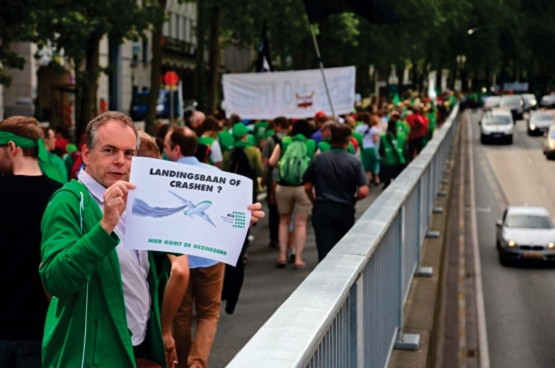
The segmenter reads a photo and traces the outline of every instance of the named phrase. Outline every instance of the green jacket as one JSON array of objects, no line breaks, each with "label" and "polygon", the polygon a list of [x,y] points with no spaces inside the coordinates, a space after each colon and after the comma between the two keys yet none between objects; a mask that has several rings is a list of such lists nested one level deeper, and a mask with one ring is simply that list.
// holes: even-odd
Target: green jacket
[{"label": "green jacket", "polygon": [[404,135],[399,133],[395,136],[391,133],[385,132],[381,137],[381,145],[380,149],[383,150],[381,165],[389,166],[402,164],[406,164],[405,155],[405,143],[406,139]]},{"label": "green jacket", "polygon": [[[43,343],[43,366],[51,368],[82,367],[102,367],[107,368],[136,367],[130,332],[127,326],[126,314],[119,262],[115,248],[120,240],[114,232],[109,236],[100,225],[102,212],[83,184],[72,180],[55,193],[45,211],[41,227],[43,235],[41,249],[42,264],[39,273],[45,289],[53,296],[47,313]],[[166,367],[164,346],[161,331],[156,267],[152,253],[149,252],[150,271],[148,281],[152,301],[146,343],[151,359]]]}]

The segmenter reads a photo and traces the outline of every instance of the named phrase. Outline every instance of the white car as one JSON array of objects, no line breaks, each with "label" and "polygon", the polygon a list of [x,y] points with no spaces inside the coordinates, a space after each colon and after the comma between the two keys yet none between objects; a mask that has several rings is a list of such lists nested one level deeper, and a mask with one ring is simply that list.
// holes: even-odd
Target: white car
[{"label": "white car", "polygon": [[549,212],[546,208],[540,207],[514,206],[510,206],[504,211],[503,218],[497,221],[496,244],[499,255],[500,263],[505,265],[508,260],[513,260],[534,259],[538,260],[551,261],[555,260],[555,229]]},{"label": "white car", "polygon": [[484,109],[489,110],[499,107],[500,101],[501,101],[501,97],[499,96],[487,96],[489,97],[485,98]]},{"label": "white car", "polygon": [[530,120],[528,122],[528,135],[542,135],[549,130],[550,126],[555,125],[555,118],[552,112],[544,111],[538,111],[531,114]]},{"label": "white car", "polygon": [[513,137],[514,123],[511,111],[502,109],[496,109],[484,113],[480,122],[480,129],[481,131],[480,140],[482,144],[497,141],[501,141],[509,144],[513,144]]}]

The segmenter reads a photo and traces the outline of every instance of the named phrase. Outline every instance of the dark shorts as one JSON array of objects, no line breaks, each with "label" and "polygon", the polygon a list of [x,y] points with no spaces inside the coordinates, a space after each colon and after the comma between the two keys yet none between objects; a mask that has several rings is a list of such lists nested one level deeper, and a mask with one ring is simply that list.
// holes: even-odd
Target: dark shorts
[{"label": "dark shorts", "polygon": [[419,137],[421,138],[417,138],[411,139],[409,141],[409,151],[412,152],[417,151],[415,152],[420,153],[424,147],[424,137]]}]

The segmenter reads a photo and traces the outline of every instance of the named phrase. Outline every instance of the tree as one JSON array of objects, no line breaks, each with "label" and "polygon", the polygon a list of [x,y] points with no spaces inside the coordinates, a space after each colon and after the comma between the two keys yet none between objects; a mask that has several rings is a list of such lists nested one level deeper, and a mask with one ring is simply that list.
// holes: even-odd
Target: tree
[{"label": "tree", "polygon": [[[122,43],[124,39],[137,39],[148,26],[148,7],[143,7],[135,0],[108,0],[99,2],[86,0],[50,0],[48,8],[41,16],[38,30],[40,34],[48,38],[57,49],[63,49],[66,55],[73,63],[75,71],[75,82],[79,96],[77,109],[80,113],[76,122],[76,137],[80,135],[87,123],[97,115],[97,101],[98,79],[101,72],[106,71],[100,64],[100,42],[106,35],[112,43]],[[147,4],[151,0],[144,0]]]},{"label": "tree", "polygon": [[0,14],[0,84],[9,87],[11,82],[11,77],[4,72],[4,68],[24,69],[25,59],[19,56],[11,50],[11,46],[15,43],[20,42],[39,42],[41,39],[36,31],[37,17],[45,5],[43,1],[39,0],[20,0],[16,1],[6,1],[2,3]]}]

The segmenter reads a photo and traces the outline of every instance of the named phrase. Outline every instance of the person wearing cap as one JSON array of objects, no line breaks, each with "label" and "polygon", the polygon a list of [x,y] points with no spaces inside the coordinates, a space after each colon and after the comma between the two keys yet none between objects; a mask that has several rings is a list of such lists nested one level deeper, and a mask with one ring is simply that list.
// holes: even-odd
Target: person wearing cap
[{"label": "person wearing cap", "polygon": [[51,170],[57,174],[55,168],[51,167],[42,138],[44,133],[34,118],[15,116],[0,122],[0,171],[4,177],[0,180],[0,222],[2,231],[3,245],[0,250],[0,293],[2,300],[0,304],[0,367],[10,367],[23,366],[33,368],[41,368],[41,349],[44,323],[48,307],[48,300],[43,290],[38,272],[38,268],[41,261],[41,221],[50,197],[63,185],[59,182],[50,178],[42,172],[39,163],[46,159],[47,173]]},{"label": "person wearing cap", "polygon": [[323,135],[324,125],[328,120],[330,120],[323,111],[319,111],[315,114],[314,121],[315,124],[318,129],[313,135],[312,133],[311,139],[314,140],[317,146],[324,139]]},{"label": "person wearing cap", "polygon": [[57,140],[56,140],[54,131],[50,128],[43,128],[44,140],[45,147],[49,153],[48,156],[51,163],[56,169],[58,173],[58,177],[59,181],[63,184],[68,181],[68,174],[67,169],[63,160],[58,155],[53,152],[56,151],[66,153],[66,148],[64,148],[62,152],[61,147],[56,147]]},{"label": "person wearing cap", "polygon": [[249,137],[250,129],[240,122],[233,126],[232,133],[234,140],[233,148],[226,151],[224,154],[222,162],[221,169],[228,172],[235,172],[234,165],[234,151],[237,149],[241,149],[245,154],[251,169],[254,175],[251,179],[255,180],[253,184],[253,197],[256,198],[256,193],[258,186],[256,179],[263,176],[264,170],[259,151],[254,147],[253,147],[249,141]]}]

